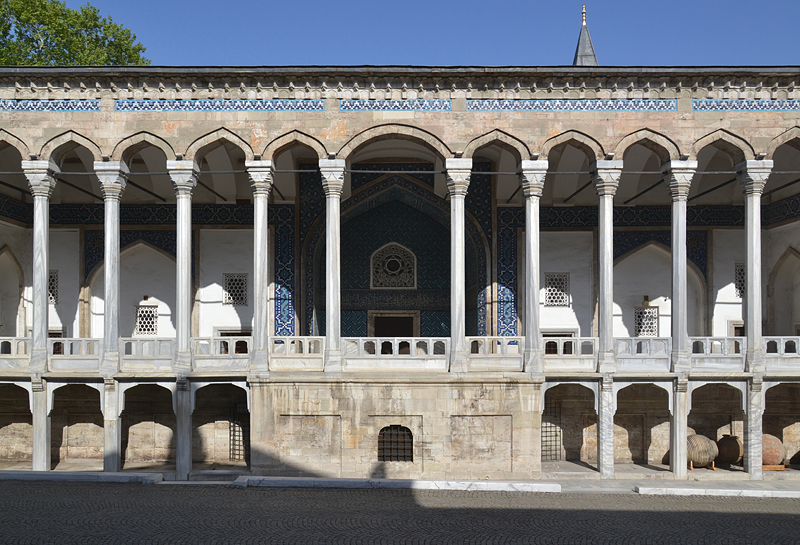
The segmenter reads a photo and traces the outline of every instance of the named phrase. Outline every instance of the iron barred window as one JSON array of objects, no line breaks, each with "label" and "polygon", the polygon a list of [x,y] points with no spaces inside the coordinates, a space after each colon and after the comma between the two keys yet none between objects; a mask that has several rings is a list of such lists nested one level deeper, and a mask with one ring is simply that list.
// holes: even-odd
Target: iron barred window
[{"label": "iron barred window", "polygon": [[386,462],[413,462],[413,437],[411,432],[408,428],[398,425],[391,425],[381,429],[378,438],[378,460]]}]

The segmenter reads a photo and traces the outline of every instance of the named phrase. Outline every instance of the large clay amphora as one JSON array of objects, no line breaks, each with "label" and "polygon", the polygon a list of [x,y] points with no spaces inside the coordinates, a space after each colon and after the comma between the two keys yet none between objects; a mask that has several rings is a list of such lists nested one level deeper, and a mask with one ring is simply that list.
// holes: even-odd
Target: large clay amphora
[{"label": "large clay amphora", "polygon": [[779,465],[783,463],[786,455],[785,449],[780,439],[770,434],[763,434],[762,439],[762,460],[763,465]]},{"label": "large clay amphora", "polygon": [[688,455],[688,459],[694,467],[705,467],[711,465],[719,453],[716,443],[712,440],[702,435],[691,435],[687,437]]},{"label": "large clay amphora", "polygon": [[718,463],[733,464],[738,464],[743,459],[743,445],[742,441],[738,436],[732,435],[724,435],[717,443],[719,454],[716,460]]}]

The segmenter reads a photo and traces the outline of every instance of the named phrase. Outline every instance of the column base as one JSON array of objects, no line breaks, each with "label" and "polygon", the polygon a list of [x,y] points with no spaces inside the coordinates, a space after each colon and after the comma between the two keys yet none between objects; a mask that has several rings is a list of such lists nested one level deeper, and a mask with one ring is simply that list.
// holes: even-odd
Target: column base
[{"label": "column base", "polygon": [[616,365],[615,356],[613,351],[599,352],[598,363],[598,367],[597,372],[603,374],[616,373]]},{"label": "column base", "polygon": [[324,372],[341,372],[343,368],[343,359],[341,350],[326,350],[325,353]]},{"label": "column base", "polygon": [[523,371],[537,375],[543,375],[543,370],[542,349],[530,349],[524,351],[523,367]]},{"label": "column base", "polygon": [[48,355],[47,348],[43,348],[32,348],[29,363],[29,370],[31,374],[41,375],[47,371]]},{"label": "column base", "polygon": [[104,351],[101,358],[100,369],[99,368],[100,373],[103,378],[112,378],[119,370],[120,355],[118,351]]},{"label": "column base", "polygon": [[468,358],[466,352],[459,351],[451,353],[450,364],[450,372],[457,373],[464,373],[468,372]]},{"label": "column base", "polygon": [[177,375],[182,375],[191,372],[192,368],[192,360],[190,351],[186,350],[187,351],[179,351],[176,353],[174,366],[173,369]]},{"label": "column base", "polygon": [[257,349],[252,352],[250,365],[252,374],[257,377],[264,378],[269,377],[269,352],[264,349]]},{"label": "column base", "polygon": [[764,373],[766,369],[765,368],[764,354],[763,350],[751,350],[749,347],[746,352],[745,363],[745,371],[752,373]]},{"label": "column base", "polygon": [[687,351],[682,351],[672,350],[671,357],[672,371],[681,375],[684,375],[689,373],[691,369],[691,362]]}]

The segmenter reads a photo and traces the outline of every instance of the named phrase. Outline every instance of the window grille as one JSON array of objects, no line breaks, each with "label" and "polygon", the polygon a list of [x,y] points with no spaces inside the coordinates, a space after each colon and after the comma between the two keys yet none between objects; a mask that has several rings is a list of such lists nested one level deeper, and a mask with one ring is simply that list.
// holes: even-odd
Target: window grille
[{"label": "window grille", "polygon": [[745,280],[746,276],[745,273],[746,269],[744,263],[736,263],[735,266],[734,284],[736,297],[740,298],[744,298],[745,292]]},{"label": "window grille", "polygon": [[650,307],[635,307],[634,321],[635,337],[658,337],[658,307],[648,306]]},{"label": "window grille", "polygon": [[544,306],[570,306],[569,287],[569,273],[545,273],[545,280],[544,285],[545,289]]},{"label": "window grille", "polygon": [[378,438],[378,460],[389,462],[413,462],[413,437],[411,432],[408,428],[398,425],[391,425],[381,429]]},{"label": "window grille", "polygon": [[134,331],[134,336],[153,335],[158,335],[158,307],[154,305],[148,305],[146,306],[136,306],[136,315]]},{"label": "window grille", "polygon": [[561,406],[560,402],[551,396],[546,398],[545,407],[542,417],[541,440],[541,457],[542,461],[560,461],[562,456],[562,438],[561,415]]},{"label": "window grille", "polygon": [[371,288],[416,288],[416,262],[414,254],[409,250],[396,243],[390,243],[374,252],[371,259]]},{"label": "window grille", "polygon": [[243,306],[247,306],[247,281],[248,275],[245,273],[239,273],[235,274],[223,274],[223,304],[228,305]]},{"label": "window grille", "polygon": [[58,270],[50,270],[48,278],[48,300],[49,304],[58,304]]}]

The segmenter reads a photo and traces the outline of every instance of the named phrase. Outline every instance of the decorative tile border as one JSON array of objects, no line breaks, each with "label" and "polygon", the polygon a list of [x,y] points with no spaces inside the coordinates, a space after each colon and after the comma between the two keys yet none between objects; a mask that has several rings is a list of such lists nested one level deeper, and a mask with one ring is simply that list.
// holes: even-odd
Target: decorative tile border
[{"label": "decorative tile border", "polygon": [[47,112],[100,112],[100,100],[0,100],[0,111],[29,111],[34,112],[38,111]]},{"label": "decorative tile border", "polygon": [[452,104],[450,99],[399,99],[377,100],[355,99],[340,99],[339,104],[340,111],[452,111]]},{"label": "decorative tile border", "polygon": [[115,112],[159,112],[182,111],[234,112],[249,111],[325,111],[324,101],[316,99],[212,99],[192,99],[184,100],[162,99],[149,100],[129,99],[115,99]]},{"label": "decorative tile border", "polygon": [[605,111],[654,111],[673,112],[677,111],[677,100],[673,99],[467,99],[467,111]]},{"label": "decorative tile border", "polygon": [[792,99],[773,100],[771,99],[692,99],[692,111],[752,111],[756,112],[771,111],[800,111],[800,100]]}]

